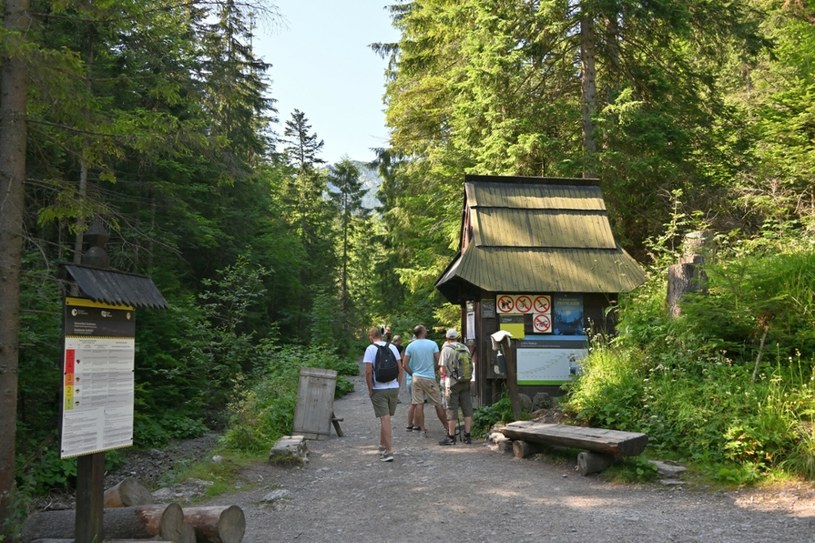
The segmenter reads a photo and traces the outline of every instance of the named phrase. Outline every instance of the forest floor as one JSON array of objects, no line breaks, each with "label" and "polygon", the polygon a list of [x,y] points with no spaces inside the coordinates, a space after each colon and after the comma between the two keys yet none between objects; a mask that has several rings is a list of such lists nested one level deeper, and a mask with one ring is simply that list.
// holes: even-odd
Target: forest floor
[{"label": "forest floor", "polygon": [[[333,404],[345,434],[308,442],[309,461],[304,467],[286,467],[260,463],[247,468],[236,491],[208,500],[209,505],[240,505],[247,518],[246,543],[347,541],[357,543],[389,541],[490,541],[582,543],[691,542],[718,543],[794,543],[815,541],[815,485],[791,484],[773,488],[724,491],[692,485],[664,486],[658,483],[615,484],[598,475],[585,477],[576,473],[573,462],[548,456],[522,460],[490,449],[483,440],[447,447],[436,444],[444,435],[430,408],[426,409],[430,438],[404,429],[408,398],[403,394],[394,422],[395,461],[382,463],[377,452],[379,427],[361,379],[355,379],[355,391]],[[153,460],[133,459],[118,473],[137,477],[155,485],[172,463],[184,458],[207,455],[215,436],[180,443],[167,457],[164,451],[154,451]]]}]

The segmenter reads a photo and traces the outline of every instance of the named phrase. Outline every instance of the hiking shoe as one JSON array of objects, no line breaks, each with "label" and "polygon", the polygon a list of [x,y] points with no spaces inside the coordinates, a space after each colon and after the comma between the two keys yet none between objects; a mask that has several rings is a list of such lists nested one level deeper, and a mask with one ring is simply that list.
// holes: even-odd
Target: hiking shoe
[{"label": "hiking shoe", "polygon": [[408,425],[407,427],[406,425],[406,431],[408,432],[412,432],[414,429],[412,425]]},{"label": "hiking shoe", "polygon": [[447,435],[443,440],[439,441],[439,445],[446,446],[454,445],[456,443],[456,439],[455,436]]},{"label": "hiking shoe", "polygon": [[463,439],[463,443],[466,444],[472,444],[471,434],[469,433],[464,433]]},{"label": "hiking shoe", "polygon": [[384,452],[381,458],[380,457],[380,461],[385,462],[392,462],[394,461],[394,457],[392,453],[390,452]]}]

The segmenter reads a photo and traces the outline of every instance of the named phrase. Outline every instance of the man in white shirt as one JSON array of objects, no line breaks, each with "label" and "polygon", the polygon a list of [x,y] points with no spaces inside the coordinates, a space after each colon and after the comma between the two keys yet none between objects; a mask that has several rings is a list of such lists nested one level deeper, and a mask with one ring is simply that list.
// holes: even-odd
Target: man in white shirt
[{"label": "man in white shirt", "polygon": [[[403,378],[402,367],[400,362],[401,357],[397,348],[392,344],[387,343],[382,340],[382,333],[378,327],[372,327],[369,331],[369,339],[372,343],[366,349],[363,358],[365,370],[365,378],[375,415],[380,421],[380,445],[381,461],[390,462],[394,461],[392,438],[392,418],[395,414],[400,386]],[[398,371],[396,379],[382,383],[375,380],[374,363],[380,346],[387,346],[393,353],[397,362]]]}]

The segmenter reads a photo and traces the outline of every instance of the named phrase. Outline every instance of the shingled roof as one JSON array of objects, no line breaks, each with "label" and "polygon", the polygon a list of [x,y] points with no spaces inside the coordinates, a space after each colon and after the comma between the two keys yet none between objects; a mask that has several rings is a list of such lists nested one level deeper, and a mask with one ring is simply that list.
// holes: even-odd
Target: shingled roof
[{"label": "shingled roof", "polygon": [[438,280],[435,285],[450,302],[458,303],[478,292],[525,292],[616,293],[630,291],[644,282],[645,276],[638,263],[615,242],[598,180],[524,177],[465,176],[465,196],[459,252]]}]

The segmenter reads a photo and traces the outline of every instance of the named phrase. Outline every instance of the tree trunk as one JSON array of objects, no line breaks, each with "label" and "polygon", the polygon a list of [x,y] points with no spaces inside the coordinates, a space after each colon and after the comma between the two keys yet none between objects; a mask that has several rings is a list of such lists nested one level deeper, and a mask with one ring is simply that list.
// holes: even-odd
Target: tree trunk
[{"label": "tree trunk", "polygon": [[197,507],[188,508],[184,510],[184,521],[194,527],[197,543],[240,543],[244,535],[246,526],[244,513],[240,507],[233,505],[227,507],[219,506]]},{"label": "tree trunk", "polygon": [[[10,518],[15,486],[15,451],[19,357],[19,340],[20,280],[23,239],[24,183],[26,172],[26,149],[27,73],[25,59],[14,54],[0,58],[0,433],[3,437],[0,441],[0,535],[12,536],[6,521]],[[26,51],[24,44],[15,45],[30,27],[29,0],[4,0],[5,51]]]},{"label": "tree trunk", "polygon": [[[122,508],[113,508],[104,510],[103,531],[106,538],[121,539],[144,539],[158,537],[165,540],[180,541],[183,533],[184,512],[177,503],[166,505],[150,505]],[[23,541],[29,542],[37,539],[52,538],[62,538],[73,535],[75,531],[76,510],[58,510],[35,513],[27,518],[23,526]]]},{"label": "tree trunk", "polygon": [[135,478],[128,477],[113,487],[106,490],[104,494],[104,508],[114,508],[153,504],[153,498],[151,492]]},{"label": "tree trunk", "polygon": [[596,84],[595,51],[594,46],[595,36],[594,21],[591,15],[584,12],[581,21],[580,28],[581,48],[580,52],[582,73],[581,80],[582,101],[581,106],[583,146],[585,156],[583,178],[596,177],[595,163],[597,147],[595,139],[593,117],[596,110]]}]

